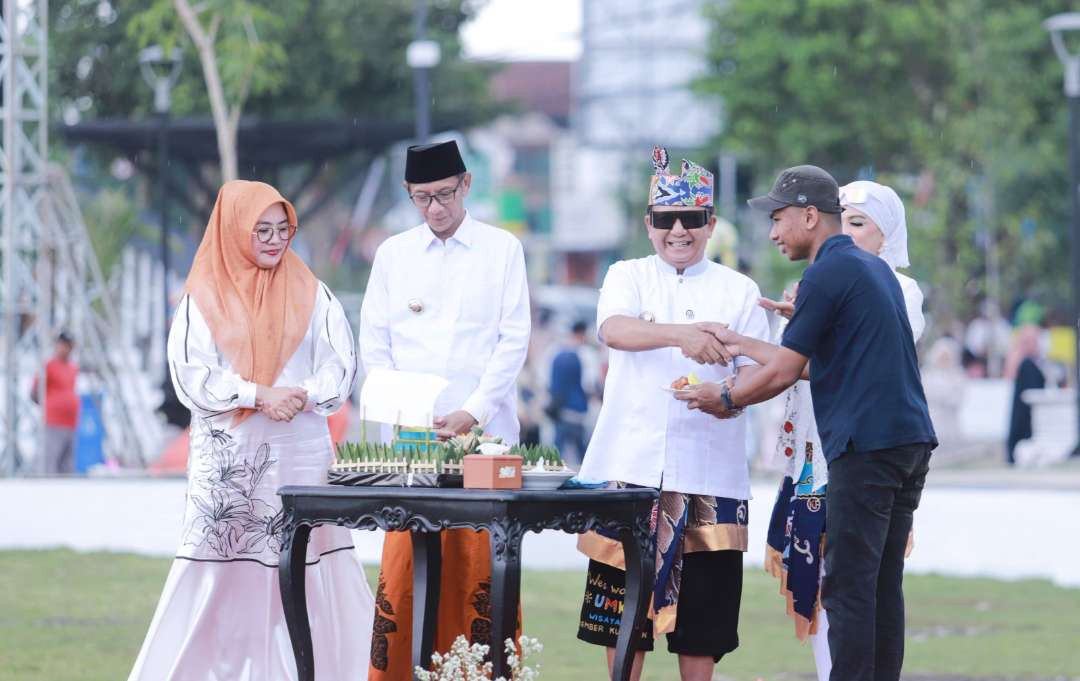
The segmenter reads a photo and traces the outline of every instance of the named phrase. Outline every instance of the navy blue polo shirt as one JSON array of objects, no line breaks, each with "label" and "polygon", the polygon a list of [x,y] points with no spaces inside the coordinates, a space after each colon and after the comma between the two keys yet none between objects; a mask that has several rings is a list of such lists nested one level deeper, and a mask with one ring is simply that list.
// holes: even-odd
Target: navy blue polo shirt
[{"label": "navy blue polo shirt", "polygon": [[799,286],[794,312],[782,338],[782,345],[810,359],[809,374],[816,421],[826,458],[830,463],[850,448],[858,453],[918,443],[937,444],[924,393],[911,329],[900,284],[885,260],[860,250],[849,236],[839,234],[823,242],[813,263],[806,269]]}]

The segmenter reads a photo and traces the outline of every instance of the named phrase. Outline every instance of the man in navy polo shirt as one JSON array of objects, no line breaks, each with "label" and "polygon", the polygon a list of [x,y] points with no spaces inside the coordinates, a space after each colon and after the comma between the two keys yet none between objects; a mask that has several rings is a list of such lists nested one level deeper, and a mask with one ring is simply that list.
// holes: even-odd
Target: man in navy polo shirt
[{"label": "man in navy polo shirt", "polygon": [[899,283],[886,262],[857,248],[851,238],[842,234],[837,182],[825,171],[814,166],[799,166],[783,171],[768,195],[749,200],[750,207],[769,212],[772,222],[770,237],[790,260],[810,260],[799,285],[795,309],[779,347],[741,336],[717,325],[709,329],[735,354],[747,355],[764,364],[758,372],[737,384],[702,384],[679,396],[693,408],[727,419],[745,406],[770,399],[803,377],[810,380],[816,420],[828,464],[829,478],[826,529],[823,605],[828,615],[833,681],[897,681],[900,676],[904,645],[904,612],[902,582],[905,547],[936,439],[926,405],[913,339]]}]

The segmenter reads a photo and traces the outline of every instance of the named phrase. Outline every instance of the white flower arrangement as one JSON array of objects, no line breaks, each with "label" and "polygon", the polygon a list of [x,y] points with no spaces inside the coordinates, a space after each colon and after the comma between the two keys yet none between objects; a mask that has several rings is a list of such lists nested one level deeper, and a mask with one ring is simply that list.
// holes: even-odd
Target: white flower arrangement
[{"label": "white flower arrangement", "polygon": [[[450,651],[444,654],[434,653],[431,658],[433,670],[427,671],[417,667],[415,671],[418,681],[535,681],[539,676],[540,665],[533,668],[523,663],[530,655],[541,652],[544,646],[537,640],[522,635],[516,647],[512,639],[505,639],[505,649],[511,673],[510,679],[501,676],[494,680],[492,663],[483,661],[489,651],[489,645],[470,644],[463,634],[455,639]],[[519,657],[518,646],[521,652]]]}]

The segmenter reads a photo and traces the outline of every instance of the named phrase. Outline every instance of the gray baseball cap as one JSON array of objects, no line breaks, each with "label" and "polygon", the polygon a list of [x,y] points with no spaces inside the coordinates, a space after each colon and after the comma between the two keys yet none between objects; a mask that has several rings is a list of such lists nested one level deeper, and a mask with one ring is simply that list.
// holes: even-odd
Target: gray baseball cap
[{"label": "gray baseball cap", "polygon": [[821,212],[839,214],[841,210],[839,199],[839,188],[837,182],[827,171],[812,165],[800,165],[782,171],[768,194],[750,199],[746,202],[751,208],[769,213],[790,206],[814,206]]}]

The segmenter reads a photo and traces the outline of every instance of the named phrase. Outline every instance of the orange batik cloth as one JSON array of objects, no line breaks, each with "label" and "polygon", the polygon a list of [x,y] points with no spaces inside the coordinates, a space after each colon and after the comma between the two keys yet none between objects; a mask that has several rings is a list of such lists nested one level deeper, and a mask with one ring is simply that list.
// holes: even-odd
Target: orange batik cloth
[{"label": "orange batik cloth", "polygon": [[[463,634],[473,643],[491,645],[491,609],[490,605],[491,565],[489,534],[468,529],[455,529],[442,531],[440,597],[434,652],[448,652],[455,638]],[[412,678],[412,546],[409,532],[387,532],[383,549],[381,569],[378,582],[371,654],[370,681],[400,681]],[[520,637],[520,614],[514,640]]]}]

